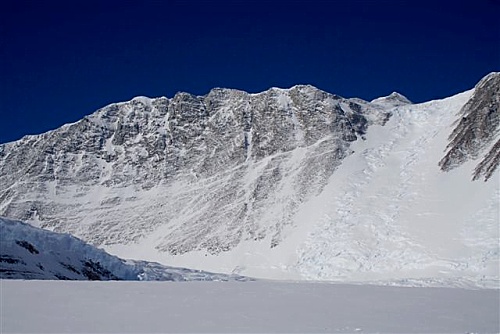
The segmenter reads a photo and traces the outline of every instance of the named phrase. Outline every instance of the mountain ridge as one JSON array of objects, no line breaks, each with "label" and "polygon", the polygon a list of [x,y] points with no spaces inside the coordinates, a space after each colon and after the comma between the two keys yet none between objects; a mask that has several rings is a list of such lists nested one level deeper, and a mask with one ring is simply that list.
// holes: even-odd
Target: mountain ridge
[{"label": "mountain ridge", "polygon": [[[411,105],[397,96],[397,105],[342,98],[308,85],[299,85],[288,89],[274,88],[255,94],[229,89],[214,89],[202,97],[180,92],[170,99],[137,97],[130,101],[111,104],[77,122],[47,133],[0,146],[0,214],[24,220],[51,230],[71,233],[123,256],[148,259],[225,272],[240,272],[251,275],[320,279],[347,279],[362,262],[370,279],[387,278],[388,272],[408,267],[411,256],[420,258],[422,271],[435,262],[446,268],[457,261],[456,254],[445,254],[452,260],[441,262],[421,244],[426,240],[415,236],[410,222],[412,212],[400,198],[423,204],[422,189],[415,181],[415,175],[421,175],[423,184],[448,197],[425,180],[442,183],[465,173],[473,174],[470,165],[473,161],[478,169],[477,157],[471,155],[462,160],[450,158],[457,168],[441,173],[438,164],[449,142],[448,138],[461,109],[473,96],[474,90],[446,99]],[[493,207],[485,210],[485,252],[489,268],[496,267],[492,256],[499,253],[488,236],[494,234]],[[360,214],[367,211],[372,188],[382,203],[391,194],[381,191],[386,188],[395,193],[393,203],[400,203],[399,209],[385,202],[372,210],[374,218],[361,218]],[[375,239],[369,234],[344,234],[354,228],[352,224],[341,225],[350,220],[359,225],[356,229],[367,228],[399,234],[403,243],[396,243],[377,233]],[[490,173],[481,198],[496,198],[493,179],[498,171],[494,153],[484,170]],[[335,243],[343,244],[348,257],[323,257]],[[460,191],[480,191],[479,186],[469,184],[473,177],[459,176]],[[375,258],[359,253],[362,248],[392,260],[375,266]],[[494,87],[475,86],[485,96],[498,97]],[[491,123],[483,130],[494,135],[498,130],[498,124]],[[322,245],[317,243],[330,230],[337,231],[337,237],[329,236]],[[404,191],[385,186],[380,174]],[[453,215],[432,206],[432,215]],[[426,144],[432,151],[432,159],[425,158]],[[337,172],[351,182],[347,185],[338,179]],[[358,162],[345,171],[345,166],[350,160]],[[457,229],[468,229],[468,222],[463,221]],[[398,252],[414,254],[408,257],[394,256]],[[399,216],[405,217],[403,226],[395,219]],[[478,202],[470,210],[482,210]],[[420,164],[421,171],[413,168]]]},{"label": "mountain ridge", "polygon": [[[462,117],[456,127],[450,135],[449,139],[448,152],[439,163],[440,167],[445,171],[450,170],[463,163],[467,160],[471,158],[477,159],[480,155],[484,156],[482,161],[478,163],[474,171],[473,179],[476,180],[484,176],[484,181],[487,181],[498,167],[500,160],[500,116],[498,111],[500,108],[500,72],[493,72],[486,76],[476,85],[474,93],[470,100],[466,103],[460,111]],[[492,147],[487,151],[488,145]]]}]

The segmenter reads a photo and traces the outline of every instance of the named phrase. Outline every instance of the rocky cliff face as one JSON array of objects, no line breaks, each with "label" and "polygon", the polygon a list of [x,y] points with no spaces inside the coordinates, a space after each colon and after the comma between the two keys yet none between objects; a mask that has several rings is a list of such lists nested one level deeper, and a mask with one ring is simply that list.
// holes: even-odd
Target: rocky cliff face
[{"label": "rocky cliff face", "polygon": [[[15,218],[40,221],[40,226],[58,231],[71,232],[97,245],[133,242],[162,226],[171,226],[158,246],[160,250],[176,254],[198,249],[213,253],[231,249],[243,239],[262,239],[271,234],[270,246],[277,245],[297,206],[306,199],[317,194],[344,157],[350,154],[349,144],[363,137],[368,125],[383,122],[389,113],[384,109],[361,100],[348,100],[319,90],[311,86],[296,86],[287,90],[274,88],[259,94],[227,89],[215,89],[205,96],[195,96],[180,92],[172,98],[136,98],[129,102],[112,104],[77,122],[38,136],[28,136],[19,141],[0,146],[0,214]],[[180,226],[172,226],[171,222],[191,211],[189,218],[179,222]],[[284,213],[272,215],[269,211],[276,203]]]},{"label": "rocky cliff face", "polygon": [[450,142],[447,148],[448,152],[439,164],[444,171],[450,170],[458,166],[471,159],[476,159],[481,156],[482,160],[477,165],[473,175],[474,180],[484,177],[484,180],[488,180],[497,168],[500,162],[500,73],[491,73],[480,81],[476,86],[474,93],[470,100],[464,105],[460,112],[461,118],[449,138]]}]

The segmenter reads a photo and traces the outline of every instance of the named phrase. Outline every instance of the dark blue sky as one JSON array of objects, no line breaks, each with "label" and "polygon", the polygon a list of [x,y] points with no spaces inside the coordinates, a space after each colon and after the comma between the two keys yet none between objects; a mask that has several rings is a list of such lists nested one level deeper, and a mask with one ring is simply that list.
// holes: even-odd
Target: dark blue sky
[{"label": "dark blue sky", "polygon": [[500,1],[494,0],[449,1],[332,1],[176,1],[47,1],[3,0],[0,8],[0,143],[18,139],[26,134],[37,134],[77,120],[107,104],[127,100],[139,95],[172,97],[179,90],[203,96],[213,87],[235,88],[253,92],[263,91],[273,86],[286,88],[296,84],[311,84],[326,91],[347,97],[358,97],[368,100],[397,91],[416,102],[445,97],[471,88],[487,73],[500,70]]}]

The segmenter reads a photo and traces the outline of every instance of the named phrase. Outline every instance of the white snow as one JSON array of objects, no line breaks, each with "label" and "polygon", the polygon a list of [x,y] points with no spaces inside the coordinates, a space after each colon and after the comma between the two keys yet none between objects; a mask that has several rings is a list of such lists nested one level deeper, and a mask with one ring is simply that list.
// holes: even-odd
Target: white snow
[{"label": "white snow", "polygon": [[499,290],[474,290],[439,288],[411,288],[315,283],[273,282],[267,281],[245,282],[133,282],[11,281],[2,279],[0,286],[2,308],[0,329],[2,333],[193,333],[356,333],[496,333],[500,332],[499,317]]},{"label": "white snow", "polygon": [[[352,147],[355,153],[347,158],[331,178],[329,184],[315,201],[315,212],[315,228],[299,251],[298,269],[305,278],[346,281],[385,280],[409,278],[448,278],[475,277],[478,285],[498,286],[499,258],[498,232],[499,202],[499,189],[498,174],[488,183],[470,181],[475,162],[469,163],[449,173],[440,172],[437,162],[442,156],[456,113],[471,95],[470,91],[448,99],[417,105],[404,106],[394,110],[391,120],[384,126],[372,126],[368,131],[366,141],[357,141]],[[470,233],[472,225],[482,232]],[[480,244],[481,248],[469,245]]]}]

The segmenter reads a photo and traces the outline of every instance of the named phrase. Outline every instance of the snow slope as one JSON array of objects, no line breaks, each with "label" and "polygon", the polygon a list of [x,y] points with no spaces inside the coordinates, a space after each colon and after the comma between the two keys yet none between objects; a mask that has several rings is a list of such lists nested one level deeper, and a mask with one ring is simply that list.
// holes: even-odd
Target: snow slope
[{"label": "snow slope", "polygon": [[57,233],[33,227],[19,221],[15,221],[0,217],[0,279],[8,278],[14,279],[81,280],[150,280],[173,281],[222,281],[235,280],[242,281],[250,279],[236,275],[225,275],[181,268],[168,267],[155,263],[143,261],[126,261],[113,256],[70,235]]},{"label": "snow slope", "polygon": [[311,205],[304,214],[314,218],[314,228],[299,250],[297,269],[309,279],[350,280],[445,277],[474,277],[498,282],[499,264],[499,183],[498,170],[491,182],[470,182],[476,162],[470,162],[455,170],[445,173],[441,172],[437,164],[442,155],[458,111],[471,95],[470,91],[447,99],[416,105],[407,105],[393,110],[393,115],[385,126],[372,126],[368,131],[366,141],[358,141],[352,147],[355,153],[348,157],[333,175],[322,193]]},{"label": "snow slope", "polygon": [[261,281],[241,283],[234,282],[77,282],[25,281],[3,280],[0,284],[2,302],[0,332],[7,333],[351,333],[496,333],[500,331],[499,290],[472,290],[441,288],[408,288],[316,283],[294,283]]}]

